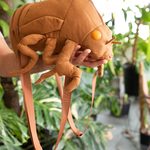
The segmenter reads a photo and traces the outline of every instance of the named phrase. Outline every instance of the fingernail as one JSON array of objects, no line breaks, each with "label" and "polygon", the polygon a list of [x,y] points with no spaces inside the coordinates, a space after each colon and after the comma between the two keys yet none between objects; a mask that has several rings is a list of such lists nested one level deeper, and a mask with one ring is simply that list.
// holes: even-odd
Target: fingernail
[{"label": "fingernail", "polygon": [[105,64],[108,62],[106,59]]},{"label": "fingernail", "polygon": [[81,46],[79,45],[76,47],[81,48]]},{"label": "fingernail", "polygon": [[88,53],[92,52],[90,51],[92,50],[88,49]]}]

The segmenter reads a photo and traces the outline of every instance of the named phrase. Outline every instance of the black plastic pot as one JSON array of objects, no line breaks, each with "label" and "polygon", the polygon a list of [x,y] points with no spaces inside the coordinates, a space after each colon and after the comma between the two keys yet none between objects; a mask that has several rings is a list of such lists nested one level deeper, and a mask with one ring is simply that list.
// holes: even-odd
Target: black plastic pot
[{"label": "black plastic pot", "polygon": [[129,114],[130,104],[131,103],[123,103],[123,105],[120,116],[125,116]]},{"label": "black plastic pot", "polygon": [[129,95],[130,96],[138,96],[139,94],[139,75],[136,71],[136,69],[134,65],[129,64],[125,64],[124,67],[124,75],[125,89],[125,93]]},{"label": "black plastic pot", "polygon": [[140,138],[141,150],[147,150],[150,144],[150,135],[142,133],[141,131],[140,133]]},{"label": "black plastic pot", "polygon": [[[116,116],[111,110],[111,114],[114,116],[119,117],[127,116],[129,113],[130,106],[130,102],[126,103],[123,103],[122,106],[121,112],[119,116]],[[120,106],[120,103],[119,104]]]}]

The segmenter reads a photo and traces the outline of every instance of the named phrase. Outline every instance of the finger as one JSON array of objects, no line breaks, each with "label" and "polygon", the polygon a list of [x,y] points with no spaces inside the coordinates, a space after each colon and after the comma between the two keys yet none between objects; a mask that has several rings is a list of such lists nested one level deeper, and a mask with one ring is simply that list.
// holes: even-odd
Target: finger
[{"label": "finger", "polygon": [[91,51],[90,49],[87,49],[83,51],[76,59],[74,63],[79,64],[77,65],[82,65],[83,62],[88,55]]},{"label": "finger", "polygon": [[90,61],[98,61],[90,56],[87,56],[85,59],[85,60]]},{"label": "finger", "polygon": [[60,55],[58,54],[54,54],[50,57],[53,58],[58,57]]},{"label": "finger", "polygon": [[79,45],[77,45],[74,50],[70,58],[70,61],[72,61],[77,51],[78,50],[82,47]]},{"label": "finger", "polygon": [[94,62],[86,61],[83,62],[83,66],[91,68],[98,67],[99,65],[106,64],[108,61],[104,59],[103,60],[99,60]]},{"label": "finger", "polygon": [[75,57],[77,57],[81,54],[82,54],[83,51],[78,51],[75,53]]}]

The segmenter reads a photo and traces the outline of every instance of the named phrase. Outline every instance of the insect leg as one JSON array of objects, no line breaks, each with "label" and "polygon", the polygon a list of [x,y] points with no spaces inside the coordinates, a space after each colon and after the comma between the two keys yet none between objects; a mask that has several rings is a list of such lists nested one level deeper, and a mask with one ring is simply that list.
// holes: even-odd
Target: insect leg
[{"label": "insect leg", "polygon": [[18,74],[22,74],[27,72],[32,69],[34,65],[35,65],[37,61],[39,56],[35,51],[28,47],[28,45],[33,45],[37,43],[39,43],[37,42],[45,38],[45,36],[38,34],[33,34],[29,35],[23,38],[19,44],[17,46],[18,50],[23,54],[31,58],[29,61],[28,65],[24,68],[20,70],[13,72],[8,73],[12,76],[14,76]]},{"label": "insect leg", "polygon": [[45,45],[45,49],[44,49],[42,58],[46,66],[47,65],[51,65],[55,64],[55,60],[56,62],[57,58],[51,58],[52,55],[56,46],[56,39],[48,38]]},{"label": "insect leg", "polygon": [[35,85],[40,84],[43,80],[54,75],[56,72],[55,68],[50,71],[41,75],[39,79],[33,84]]},{"label": "insect leg", "polygon": [[99,66],[98,67],[98,76],[101,77],[103,76],[104,68],[104,64],[103,64]]},{"label": "insect leg", "polygon": [[[47,65],[54,65],[57,59],[57,57],[55,58],[51,58],[52,55],[56,45],[56,39],[48,38],[46,42],[45,49],[44,49],[42,58],[46,66]],[[50,77],[56,73],[55,67],[54,69],[53,69],[50,71],[41,75],[39,79],[34,83],[36,85],[40,83],[46,78]]]},{"label": "insect leg", "polygon": [[77,44],[77,43],[74,42],[70,40],[67,40],[64,47],[63,48],[61,53],[60,53],[58,58],[56,62],[56,71],[60,76],[65,75],[71,78],[72,78],[72,79],[71,83],[67,86],[65,90],[67,90],[69,92],[76,88],[80,82],[81,72],[81,70],[73,65],[69,62],[71,56],[74,49]]}]

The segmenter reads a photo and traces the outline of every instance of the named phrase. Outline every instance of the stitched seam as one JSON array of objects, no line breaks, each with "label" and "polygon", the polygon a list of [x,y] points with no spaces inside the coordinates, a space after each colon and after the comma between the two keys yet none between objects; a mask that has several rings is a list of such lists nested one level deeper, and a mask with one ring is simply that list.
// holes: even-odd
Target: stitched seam
[{"label": "stitched seam", "polygon": [[[104,23],[100,15],[95,6],[91,0],[89,0],[90,4],[94,9],[95,11],[98,15],[102,23],[101,23],[96,27],[94,28],[100,27],[98,26],[104,25]],[[81,43],[82,44],[86,38],[93,30],[93,28],[83,39]]]},{"label": "stitched seam", "polygon": [[64,20],[65,20],[69,11],[71,7],[73,2],[75,1],[73,0],[72,1],[69,7],[65,17]]},{"label": "stitched seam", "polygon": [[[19,25],[20,17],[23,11],[26,7],[26,5],[21,11],[19,15],[19,17],[17,21],[17,26],[15,27],[19,27]],[[16,16],[15,16],[17,11],[17,9],[14,13],[12,20],[12,28],[14,26],[13,23],[13,21]],[[14,34],[15,37],[17,42],[19,42],[17,38],[16,39],[16,34]],[[17,29],[12,29],[15,30]],[[27,3],[27,5],[28,5],[28,4]],[[18,36],[18,35],[17,34],[17,36]],[[20,36],[19,37],[20,39]]]},{"label": "stitched seam", "polygon": [[23,21],[23,25],[24,23],[24,21],[29,11],[33,6],[35,4],[32,4],[27,11]]},{"label": "stitched seam", "polygon": [[[74,0],[72,0],[71,4],[70,5],[66,14],[64,18],[64,22],[63,23],[61,27],[62,29],[62,26],[63,26],[68,13],[71,7]],[[60,32],[59,35],[60,37]]]},{"label": "stitched seam", "polygon": [[103,24],[99,23],[101,24],[99,25],[90,31],[88,33],[83,39],[81,43],[81,46],[82,44],[90,33],[96,28],[97,28]]},{"label": "stitched seam", "polygon": [[19,16],[18,22],[17,26],[19,27],[20,20],[21,14],[22,16],[22,13],[24,10],[29,4],[26,4],[24,8],[22,10]]}]

